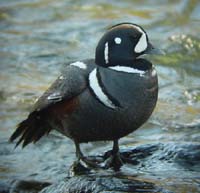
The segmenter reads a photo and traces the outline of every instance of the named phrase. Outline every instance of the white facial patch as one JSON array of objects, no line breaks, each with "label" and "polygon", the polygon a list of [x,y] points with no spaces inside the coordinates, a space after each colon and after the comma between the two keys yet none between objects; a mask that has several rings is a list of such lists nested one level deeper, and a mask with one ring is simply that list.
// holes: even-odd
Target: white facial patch
[{"label": "white facial patch", "polygon": [[109,68],[116,71],[129,73],[138,74],[141,76],[144,76],[142,75],[146,72],[145,71],[139,70],[131,67],[123,66],[113,66],[109,67]]},{"label": "white facial patch", "polygon": [[114,40],[116,44],[121,44],[121,40],[122,42],[121,38],[117,37],[114,39]]},{"label": "white facial patch", "polygon": [[75,66],[82,69],[87,69],[87,65],[85,63],[78,61],[70,64],[71,66]]},{"label": "white facial patch", "polygon": [[109,62],[108,51],[108,42],[106,42],[104,50],[104,57],[106,64]]},{"label": "white facial patch", "polygon": [[93,91],[97,98],[106,106],[110,108],[115,109],[116,107],[114,103],[113,105],[113,103],[103,91],[99,83],[97,76],[97,69],[95,68],[89,75],[89,83],[90,87]]},{"label": "white facial patch", "polygon": [[141,34],[142,32],[142,34],[138,42],[135,47],[134,51],[137,53],[140,53],[146,50],[147,46],[147,38],[145,32],[139,27],[134,25],[134,29],[135,27]]}]

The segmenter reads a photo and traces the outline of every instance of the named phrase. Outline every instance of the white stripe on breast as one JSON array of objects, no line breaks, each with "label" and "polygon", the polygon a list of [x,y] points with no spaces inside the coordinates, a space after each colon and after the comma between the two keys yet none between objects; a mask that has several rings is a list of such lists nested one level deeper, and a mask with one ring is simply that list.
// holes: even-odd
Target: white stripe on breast
[{"label": "white stripe on breast", "polygon": [[144,76],[142,75],[146,72],[145,71],[139,70],[131,67],[125,66],[113,66],[109,67],[109,68],[116,71],[130,73],[139,74],[140,76]]},{"label": "white stripe on breast", "polygon": [[106,106],[110,108],[115,109],[116,107],[114,103],[113,105],[113,103],[103,91],[99,83],[97,76],[97,69],[95,68],[89,75],[89,84],[90,88],[91,88],[98,99]]}]

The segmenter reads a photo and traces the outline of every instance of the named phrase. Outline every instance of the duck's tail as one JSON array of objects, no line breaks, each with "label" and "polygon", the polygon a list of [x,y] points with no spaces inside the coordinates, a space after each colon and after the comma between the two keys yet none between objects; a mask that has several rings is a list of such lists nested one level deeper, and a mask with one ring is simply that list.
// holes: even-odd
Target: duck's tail
[{"label": "duck's tail", "polygon": [[51,131],[51,128],[49,124],[45,121],[43,120],[47,120],[43,117],[46,116],[41,112],[33,111],[35,112],[30,113],[30,114],[27,119],[21,122],[18,126],[14,133],[11,135],[10,140],[11,142],[18,138],[19,138],[17,142],[15,147],[16,147],[21,143],[22,143],[22,147],[24,147],[30,143],[34,143],[36,142],[43,136]]}]

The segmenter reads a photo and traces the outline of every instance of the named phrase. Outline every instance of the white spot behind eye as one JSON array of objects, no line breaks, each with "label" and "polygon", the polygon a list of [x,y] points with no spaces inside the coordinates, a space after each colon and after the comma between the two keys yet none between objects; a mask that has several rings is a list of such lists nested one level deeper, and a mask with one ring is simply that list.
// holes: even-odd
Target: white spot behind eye
[{"label": "white spot behind eye", "polygon": [[135,28],[141,33],[142,33],[142,34],[138,42],[135,47],[134,51],[137,53],[141,53],[141,52],[145,51],[145,50],[147,47],[147,38],[145,32],[139,27],[134,25]]},{"label": "white spot behind eye", "polygon": [[114,39],[114,40],[116,44],[121,44],[121,40],[122,42],[121,38],[117,37]]},{"label": "white spot behind eye", "polygon": [[109,62],[108,53],[108,42],[106,42],[104,50],[104,57],[106,64]]}]

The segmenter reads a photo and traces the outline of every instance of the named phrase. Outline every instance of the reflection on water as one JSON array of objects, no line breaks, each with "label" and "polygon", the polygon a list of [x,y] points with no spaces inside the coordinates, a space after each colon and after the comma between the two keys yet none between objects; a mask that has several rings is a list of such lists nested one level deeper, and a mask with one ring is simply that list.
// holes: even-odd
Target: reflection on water
[{"label": "reflection on water", "polygon": [[[176,142],[199,143],[200,139],[199,131],[200,119],[200,74],[199,61],[200,41],[199,37],[200,29],[200,4],[198,0],[177,1],[157,1],[153,0],[147,1],[109,1],[82,1],[24,0],[1,0],[0,5],[0,111],[1,128],[0,145],[1,160],[0,165],[0,180],[9,181],[26,178],[56,181],[67,175],[63,170],[68,168],[74,159],[74,150],[71,141],[55,133],[43,139],[36,145],[31,145],[22,151],[19,147],[13,151],[13,145],[8,143],[7,139],[14,129],[16,124],[27,116],[30,106],[57,77],[64,64],[72,60],[79,60],[92,57],[96,44],[106,27],[123,21],[141,24],[148,31],[150,40],[166,51],[166,56],[150,58],[156,65],[158,70],[160,86],[159,101],[155,113],[144,127],[121,140],[122,148],[142,144],[157,142]],[[160,164],[154,173],[151,167],[146,168],[148,172],[143,171],[141,176],[157,181],[168,188],[176,192],[182,192],[187,189],[196,192],[199,182],[194,171],[185,171],[170,165],[164,165]],[[84,150],[93,155],[107,150],[111,147],[109,143],[97,143],[84,145]],[[171,170],[170,175],[162,175],[165,170]],[[128,168],[129,172],[135,168]],[[177,168],[181,175],[177,175]],[[180,187],[177,191],[174,187]]]}]

